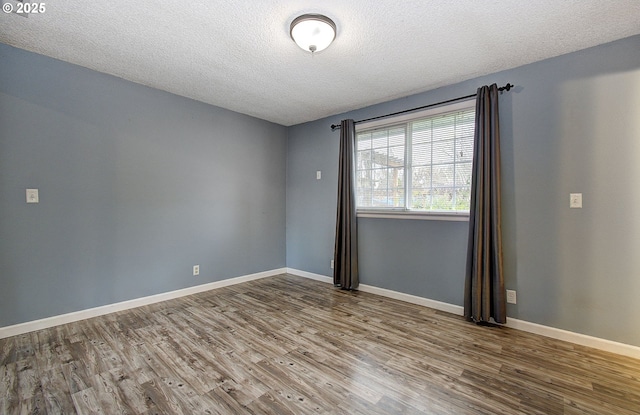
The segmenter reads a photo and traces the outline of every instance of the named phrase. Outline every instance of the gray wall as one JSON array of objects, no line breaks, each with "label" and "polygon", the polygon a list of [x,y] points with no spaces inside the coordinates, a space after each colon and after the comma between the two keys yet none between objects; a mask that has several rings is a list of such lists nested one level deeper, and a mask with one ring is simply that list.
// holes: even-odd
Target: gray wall
[{"label": "gray wall", "polygon": [[[518,290],[518,304],[508,306],[509,316],[541,324],[640,346],[640,300],[640,217],[635,211],[640,203],[640,35],[615,42],[424,93],[290,128],[287,161],[287,266],[324,275],[332,275],[329,266],[333,253],[339,132],[331,132],[329,125],[345,118],[362,119],[473,93],[479,85],[511,82],[519,87],[501,97],[504,262],[507,288]],[[453,222],[362,218],[358,220],[361,282],[450,303],[462,305],[462,299],[468,223]],[[570,192],[582,192],[584,209],[568,209]],[[323,180],[315,180],[315,170],[323,170]]]},{"label": "gray wall", "polygon": [[[0,326],[4,326],[285,266],[285,221],[286,127],[211,106],[0,44]],[[39,188],[40,204],[25,204],[25,188]],[[192,277],[193,264],[200,264],[200,277]]]}]

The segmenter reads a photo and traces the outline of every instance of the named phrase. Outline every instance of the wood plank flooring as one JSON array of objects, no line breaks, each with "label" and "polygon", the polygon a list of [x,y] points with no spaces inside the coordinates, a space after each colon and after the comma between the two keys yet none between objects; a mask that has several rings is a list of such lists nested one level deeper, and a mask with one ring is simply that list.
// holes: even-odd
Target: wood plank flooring
[{"label": "wood plank flooring", "polygon": [[322,283],[285,274],[0,340],[0,414],[385,414],[560,414],[623,415],[640,414],[640,361],[506,328],[477,327],[454,315],[366,293],[340,291]]}]

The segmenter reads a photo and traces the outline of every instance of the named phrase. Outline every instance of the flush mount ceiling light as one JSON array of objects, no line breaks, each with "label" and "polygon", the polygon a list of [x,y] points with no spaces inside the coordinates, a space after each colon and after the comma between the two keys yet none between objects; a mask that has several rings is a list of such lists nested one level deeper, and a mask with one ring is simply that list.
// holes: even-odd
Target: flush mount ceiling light
[{"label": "flush mount ceiling light", "polygon": [[315,14],[305,14],[298,17],[292,21],[290,29],[290,35],[297,45],[304,50],[312,53],[319,52],[327,48],[333,41],[336,35],[336,25],[331,19],[323,15]]}]

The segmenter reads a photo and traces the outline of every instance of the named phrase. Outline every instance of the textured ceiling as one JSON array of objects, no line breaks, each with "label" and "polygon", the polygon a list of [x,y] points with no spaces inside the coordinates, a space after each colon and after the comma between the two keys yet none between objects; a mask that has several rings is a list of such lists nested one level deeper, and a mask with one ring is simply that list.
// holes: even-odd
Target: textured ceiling
[{"label": "textured ceiling", "polygon": [[[46,13],[23,18],[15,14],[0,13],[0,42],[39,53],[180,95],[285,125],[291,125],[321,118],[615,40],[640,33],[640,0],[384,0],[368,1],[326,0],[313,2],[305,0],[213,0],[209,1],[139,0],[81,1],[57,0],[46,3]],[[336,40],[329,48],[313,56],[299,49],[289,37],[289,24],[298,15],[311,12],[325,14],[334,20],[338,28]]]}]

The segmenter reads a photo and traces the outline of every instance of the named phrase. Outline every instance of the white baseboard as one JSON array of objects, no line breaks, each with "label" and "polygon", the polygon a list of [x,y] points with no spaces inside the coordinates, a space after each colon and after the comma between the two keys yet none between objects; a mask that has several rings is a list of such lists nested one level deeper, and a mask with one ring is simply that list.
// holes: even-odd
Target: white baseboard
[{"label": "white baseboard", "polygon": [[287,268],[281,268],[213,282],[168,292],[101,306],[60,315],[4,327],[0,327],[0,339],[56,326],[129,309],[177,298],[236,284],[281,274],[287,272]]},{"label": "white baseboard", "polygon": [[326,283],[333,284],[333,279],[332,277],[308,272],[296,269],[291,268],[287,268],[287,273],[290,274],[306,278],[315,280]]},{"label": "white baseboard", "polygon": [[640,347],[574,332],[517,319],[513,318],[507,318],[506,326],[512,328],[564,341],[630,357],[640,359]]},{"label": "white baseboard", "polygon": [[[435,309],[458,315],[463,315],[463,307],[426,298],[408,294],[364,284],[360,284],[358,288],[360,291],[367,292],[395,299]],[[333,284],[333,278],[331,277],[290,268],[287,268],[287,273],[327,283]]]},{"label": "white baseboard", "polygon": [[[512,318],[507,318],[507,322],[505,326],[515,329],[601,350],[640,359],[640,347],[582,334],[530,322]],[[456,305],[442,302],[369,285],[360,284],[359,290],[415,304],[458,315],[463,315],[463,307]],[[315,280],[333,284],[333,278],[330,277],[290,268],[287,268],[287,273]]]},{"label": "white baseboard", "polygon": [[360,284],[359,290],[403,301],[439,310],[458,315],[463,315],[464,311],[462,306],[442,302],[422,297],[412,295],[364,284]]}]

